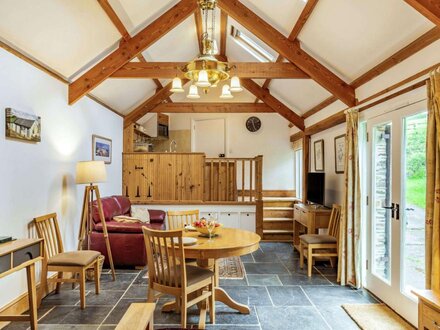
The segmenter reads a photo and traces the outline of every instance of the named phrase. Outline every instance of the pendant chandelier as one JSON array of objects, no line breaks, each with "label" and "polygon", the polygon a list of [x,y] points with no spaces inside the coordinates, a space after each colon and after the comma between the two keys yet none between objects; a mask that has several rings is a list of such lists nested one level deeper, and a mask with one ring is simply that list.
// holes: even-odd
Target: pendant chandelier
[{"label": "pendant chandelier", "polygon": [[[186,78],[190,80],[191,84],[187,98],[192,99],[196,99],[200,98],[198,88],[202,89],[205,95],[208,93],[209,89],[217,87],[220,82],[228,80],[230,77],[229,72],[231,68],[227,62],[220,61],[214,56],[218,54],[218,49],[216,41],[214,37],[215,31],[215,16],[216,0],[198,0],[199,6],[203,14],[204,24],[202,38],[202,54],[184,66],[181,70]],[[238,77],[235,76],[231,78],[230,85],[226,84],[223,85],[221,99],[229,99],[233,98],[232,93],[241,92],[242,88]],[[184,92],[181,79],[177,77],[173,79],[171,92],[178,93]]]}]

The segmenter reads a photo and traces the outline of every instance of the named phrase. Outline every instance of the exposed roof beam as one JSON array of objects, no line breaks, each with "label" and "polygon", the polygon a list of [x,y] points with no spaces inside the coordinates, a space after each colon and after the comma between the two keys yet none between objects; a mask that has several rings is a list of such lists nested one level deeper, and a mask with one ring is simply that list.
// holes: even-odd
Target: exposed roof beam
[{"label": "exposed roof beam", "polygon": [[[403,48],[395,53],[385,60],[352,82],[351,86],[357,88],[365,84],[413,55],[436,41],[440,39],[440,27],[435,27],[430,30]],[[323,109],[337,100],[335,97],[330,97],[308,111],[302,117],[307,118]]]},{"label": "exposed roof beam", "polygon": [[241,79],[242,85],[250,92],[263,101],[263,103],[267,105],[301,130],[304,130],[304,119],[302,118],[273,96],[271,95],[269,91],[261,87],[251,79]]},{"label": "exposed roof beam", "polygon": [[196,102],[192,103],[180,102],[171,103],[163,103],[154,108],[151,112],[166,113],[273,113],[275,112],[272,108],[267,105],[263,103],[256,104],[252,103],[212,103],[210,102],[206,103]]},{"label": "exposed roof beam", "polygon": [[[271,63],[249,62],[237,62],[235,63],[228,63],[232,68],[230,72],[232,75],[236,75],[242,78],[246,78],[263,79],[267,77],[279,79],[308,79],[309,77],[302,71],[290,63]],[[184,67],[188,62],[154,62],[140,63],[130,62],[125,65],[116,72],[112,74],[111,78],[154,78],[171,79],[177,76],[183,79],[184,75],[180,68]]]},{"label": "exposed roof beam", "polygon": [[202,36],[203,34],[203,20],[202,16],[201,11],[198,7],[194,14],[198,41],[199,49],[199,53],[202,54],[203,52]]},{"label": "exposed roof beam", "polygon": [[391,68],[396,65],[400,63],[408,58],[431,44],[436,41],[440,39],[440,27],[435,27],[430,30],[382,62],[355,80],[351,84],[355,89],[362,85],[370,81]]},{"label": "exposed roof beam", "polygon": [[[289,36],[288,39],[294,42],[297,38],[302,29],[305,25],[307,21],[319,0],[309,0],[306,4],[302,11]],[[271,79],[267,79],[263,84],[263,88],[268,89],[271,82]],[[280,55],[279,55],[276,61],[277,63],[282,62],[283,62],[284,58]],[[257,98],[255,102],[259,102]]]},{"label": "exposed roof beam", "polygon": [[[141,118],[146,114],[152,111],[155,107],[164,102],[172,93],[170,90],[172,86],[171,82],[159,90],[152,96],[141,104],[128,114],[124,117],[124,127],[128,127],[130,125],[134,123]],[[183,80],[181,84],[186,84],[189,80]]]},{"label": "exposed roof beam", "polygon": [[220,22],[220,54],[224,56],[226,56],[226,49],[227,33],[227,29],[228,15],[223,11],[221,11]]},{"label": "exposed roof beam", "polygon": [[318,83],[349,106],[354,106],[356,102],[354,89],[321,64],[302,49],[297,42],[294,42],[285,37],[270,25],[237,0],[218,0],[219,7],[236,20],[242,25],[281,55],[296,65]]},{"label": "exposed roof beam", "polygon": [[69,104],[72,104],[80,98],[92,90],[109,77],[116,71],[135,57],[141,52],[158,40],[164,35],[175,27],[195,11],[198,7],[197,3],[193,0],[182,0],[165,13],[126,42],[122,43],[119,47],[76,80],[69,85]]},{"label": "exposed roof beam", "polygon": [[[119,17],[112,7],[108,2],[108,0],[97,0],[98,2],[106,13],[108,17],[114,25],[118,30],[122,37],[124,41],[128,41],[131,37],[128,31]],[[153,79],[153,80],[155,84],[158,88],[163,88],[163,87],[161,83],[158,79]],[[142,62],[146,62],[146,60],[144,56],[140,53],[136,57]],[[173,101],[169,98],[168,97],[168,102],[172,102]]]},{"label": "exposed roof beam", "polygon": [[437,0],[405,0],[408,4],[414,8],[431,21],[438,26],[440,26],[440,2]]}]

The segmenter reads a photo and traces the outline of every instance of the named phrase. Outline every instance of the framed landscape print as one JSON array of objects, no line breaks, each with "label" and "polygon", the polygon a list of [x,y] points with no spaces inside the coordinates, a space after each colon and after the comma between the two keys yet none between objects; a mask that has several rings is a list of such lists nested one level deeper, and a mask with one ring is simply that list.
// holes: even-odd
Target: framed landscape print
[{"label": "framed landscape print", "polygon": [[23,112],[10,108],[5,108],[6,122],[6,127],[5,134],[7,138],[11,138],[31,142],[41,142],[41,118],[37,116]]},{"label": "framed landscape print", "polygon": [[335,146],[335,172],[338,173],[344,173],[345,169],[345,135],[346,134],[335,137],[334,148]]},{"label": "framed landscape print", "polygon": [[322,138],[321,140],[315,141],[314,144],[314,161],[315,171],[324,171],[324,141]]},{"label": "framed landscape print", "polygon": [[92,135],[92,160],[103,161],[107,164],[111,164],[112,156],[112,140],[107,138],[102,137],[97,135]]}]

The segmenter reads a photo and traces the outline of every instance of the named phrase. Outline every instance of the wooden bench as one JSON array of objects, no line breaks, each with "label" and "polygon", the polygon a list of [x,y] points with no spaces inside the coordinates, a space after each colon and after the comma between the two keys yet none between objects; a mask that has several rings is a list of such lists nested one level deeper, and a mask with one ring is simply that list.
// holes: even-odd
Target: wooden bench
[{"label": "wooden bench", "polygon": [[117,326],[115,330],[146,330],[144,329],[152,330],[154,329],[153,320],[153,316],[155,308],[155,303],[132,303]]}]

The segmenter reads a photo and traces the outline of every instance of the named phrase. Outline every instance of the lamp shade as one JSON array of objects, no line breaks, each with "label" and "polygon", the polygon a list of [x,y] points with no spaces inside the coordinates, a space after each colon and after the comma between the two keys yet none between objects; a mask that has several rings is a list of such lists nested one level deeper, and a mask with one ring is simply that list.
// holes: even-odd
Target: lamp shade
[{"label": "lamp shade", "polygon": [[79,161],[76,166],[76,184],[89,184],[103,182],[107,180],[106,170],[104,161]]},{"label": "lamp shade", "polygon": [[196,85],[191,85],[189,91],[189,95],[188,93],[187,98],[192,99],[199,99],[200,97],[199,93],[198,95],[198,90]]},{"label": "lamp shade", "polygon": [[173,80],[172,84],[172,88],[170,90],[171,92],[176,93],[180,93],[184,92],[184,89],[182,87],[182,82],[180,78],[176,77]]},{"label": "lamp shade", "polygon": [[194,84],[198,87],[207,88],[205,87],[210,87],[211,85],[208,79],[208,72],[205,70],[201,70],[199,73],[197,82]]},{"label": "lamp shade", "polygon": [[222,99],[231,99],[233,98],[233,94],[232,96],[229,85],[223,85],[222,89],[222,93],[220,97]]},{"label": "lamp shade", "polygon": [[236,76],[235,76],[231,78],[231,82],[230,91],[233,92],[241,92],[243,90],[241,86],[239,78]]}]

